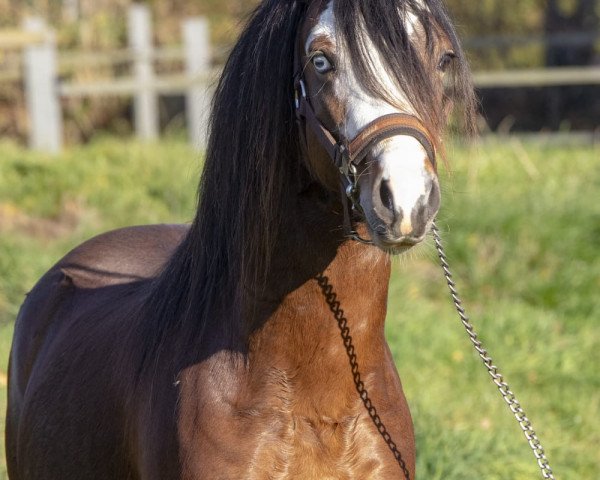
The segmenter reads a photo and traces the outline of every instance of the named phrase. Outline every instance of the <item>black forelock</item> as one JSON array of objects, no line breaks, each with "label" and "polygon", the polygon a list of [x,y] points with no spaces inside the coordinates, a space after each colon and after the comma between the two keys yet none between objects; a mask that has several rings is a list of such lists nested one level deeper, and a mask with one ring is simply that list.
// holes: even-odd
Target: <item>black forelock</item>
[{"label": "black forelock", "polygon": [[[366,31],[396,84],[405,94],[411,106],[437,138],[441,138],[446,121],[444,107],[431,100],[438,97],[435,90],[439,88],[435,73],[436,62],[427,62],[422,51],[430,55],[440,34],[448,38],[456,55],[446,96],[450,96],[459,106],[458,112],[468,130],[471,130],[475,104],[469,67],[446,9],[439,0],[334,0],[333,7],[339,40],[344,43],[353,69],[359,82],[374,96],[393,104],[397,99],[380,80],[380,76],[374,71],[369,46],[358,32]],[[406,26],[411,13],[417,17],[426,42],[426,46],[416,45],[416,36],[411,36]]]}]

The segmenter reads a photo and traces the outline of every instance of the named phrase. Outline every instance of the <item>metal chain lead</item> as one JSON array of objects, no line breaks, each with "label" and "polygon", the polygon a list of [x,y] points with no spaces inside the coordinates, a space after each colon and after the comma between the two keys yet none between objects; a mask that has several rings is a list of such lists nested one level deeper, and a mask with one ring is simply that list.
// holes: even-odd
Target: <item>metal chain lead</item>
[{"label": "metal chain lead", "polygon": [[364,405],[371,419],[398,463],[403,473],[406,480],[410,480],[410,475],[405,462],[396,444],[391,437],[370,398],[360,374],[357,357],[348,325],[348,321],[335,292],[327,277],[323,274],[319,274],[315,277],[321,289],[326,302],[334,316],[337,322],[349,360],[355,386]]},{"label": "metal chain lead", "polygon": [[523,409],[496,366],[478,337],[467,315],[457,291],[455,282],[452,280],[452,276],[442,244],[438,228],[434,222],[432,229],[435,244],[454,305],[472,343],[493,381],[498,388],[504,400],[517,420],[536,459],[544,479],[555,479],[541,443]]}]

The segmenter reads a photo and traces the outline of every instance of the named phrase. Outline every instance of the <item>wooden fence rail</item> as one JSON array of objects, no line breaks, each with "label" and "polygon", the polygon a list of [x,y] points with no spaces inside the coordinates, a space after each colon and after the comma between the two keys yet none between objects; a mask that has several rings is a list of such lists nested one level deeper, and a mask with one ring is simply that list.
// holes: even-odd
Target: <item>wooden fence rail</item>
[{"label": "wooden fence rail", "polygon": [[[152,28],[149,7],[135,3],[130,8],[128,15],[129,48],[114,52],[82,53],[69,54],[60,56],[57,51],[54,33],[47,27],[42,19],[30,18],[25,21],[22,32],[11,31],[0,34],[0,49],[23,49],[22,64],[16,70],[0,73],[0,80],[23,80],[29,121],[29,144],[31,148],[51,152],[59,152],[62,147],[62,124],[61,99],[73,97],[111,95],[131,96],[134,101],[134,126],[138,137],[147,140],[157,139],[159,132],[158,96],[169,94],[184,94],[187,99],[186,107],[188,135],[193,145],[202,150],[206,143],[208,112],[210,102],[211,52],[209,37],[208,22],[203,18],[187,19],[182,26],[183,47],[156,50],[152,44]],[[131,64],[133,76],[90,83],[78,83],[59,81],[59,73],[88,66],[114,66],[121,64]],[[185,66],[185,71],[181,74],[157,77],[154,70],[154,61],[181,61]]]},{"label": "wooden fence rail", "polygon": [[[186,99],[186,116],[189,140],[196,148],[203,149],[206,144],[208,117],[212,87],[221,71],[211,66],[215,50],[210,47],[208,23],[204,18],[189,19],[182,23],[182,46],[157,49],[152,44],[152,27],[149,9],[146,5],[133,4],[128,13],[129,47],[111,52],[57,52],[55,34],[39,19],[28,19],[21,30],[0,31],[0,50],[23,50],[21,62],[16,62],[7,70],[0,72],[0,82],[23,80],[30,126],[29,143],[35,149],[56,152],[62,148],[62,123],[61,98],[112,96],[128,96],[134,99],[134,125],[138,138],[150,140],[158,137],[158,96],[163,95],[184,95]],[[473,77],[478,88],[491,88],[538,87],[568,85],[600,85],[600,66],[573,68],[554,68],[485,72],[476,72]],[[132,65],[130,76],[86,83],[57,80],[62,76],[82,68],[93,67],[115,67],[121,65]],[[471,48],[483,48],[553,40],[536,36],[471,39]],[[175,62],[183,65],[183,71],[177,74],[155,75],[154,64],[157,60]],[[558,40],[580,42],[599,38],[587,32]],[[217,50],[217,55],[223,58],[224,52]]]},{"label": "wooden fence rail", "polygon": [[539,34],[525,35],[491,35],[467,38],[463,43],[465,48],[469,50],[485,50],[493,48],[503,48],[536,45],[570,47],[584,46],[592,44],[600,39],[600,31],[582,31],[580,32],[557,32],[550,35]]},{"label": "wooden fence rail", "polygon": [[33,44],[38,44],[42,43],[46,40],[46,36],[45,32],[34,32],[23,29],[17,30],[6,30],[0,31],[0,47],[4,50],[20,50]]},{"label": "wooden fence rail", "polygon": [[[78,69],[93,68],[112,68],[122,65],[134,64],[141,56],[129,48],[97,52],[89,51],[78,51],[58,52],[57,68],[60,76],[68,76]],[[152,62],[185,62],[183,47],[164,47],[151,50],[149,58]],[[23,62],[21,57],[13,57],[10,63],[0,70],[0,83],[23,81]],[[42,36],[23,36],[29,40],[23,42],[22,48],[26,48],[32,45],[41,43]],[[13,43],[3,43],[0,31],[0,49],[11,50],[4,45],[17,45]]]},{"label": "wooden fence rail", "polygon": [[600,66],[596,67],[559,67],[539,69],[530,69],[501,71],[479,72],[474,73],[474,81],[477,88],[496,88],[535,87],[560,86],[573,85],[600,85]]}]

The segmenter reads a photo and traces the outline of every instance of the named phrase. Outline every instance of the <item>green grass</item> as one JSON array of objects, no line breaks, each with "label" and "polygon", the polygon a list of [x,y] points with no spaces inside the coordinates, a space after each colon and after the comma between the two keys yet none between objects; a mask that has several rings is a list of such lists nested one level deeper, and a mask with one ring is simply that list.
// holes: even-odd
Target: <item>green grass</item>
[{"label": "green grass", "polygon": [[[444,179],[444,205],[438,220],[455,276],[469,311],[482,339],[533,422],[559,479],[600,479],[600,375],[600,335],[597,324],[600,314],[600,201],[600,149],[589,146],[545,146],[491,138],[475,149],[456,147],[451,153],[452,174]],[[131,224],[189,221],[193,215],[200,157],[176,140],[149,146],[101,139],[88,147],[76,148],[56,158],[27,152],[9,143],[1,143],[0,178],[0,388],[0,411],[5,409],[6,367],[13,321],[24,294],[41,274],[71,247],[100,231]],[[431,241],[395,261],[387,331],[413,414],[418,442],[418,478],[430,480],[523,479],[539,478],[532,456],[515,421],[479,363],[452,308]],[[0,462],[0,478],[4,478],[4,462]]]}]

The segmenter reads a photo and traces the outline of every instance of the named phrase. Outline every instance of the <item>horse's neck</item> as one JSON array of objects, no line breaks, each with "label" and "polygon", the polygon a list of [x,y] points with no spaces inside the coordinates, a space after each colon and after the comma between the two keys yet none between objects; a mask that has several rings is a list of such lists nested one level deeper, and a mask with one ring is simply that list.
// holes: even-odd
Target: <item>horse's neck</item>
[{"label": "horse's neck", "polygon": [[[250,311],[263,311],[251,321],[253,331],[271,318],[271,313],[277,318],[282,311],[294,311],[299,318],[303,318],[307,329],[313,322],[322,330],[323,314],[335,324],[316,279],[320,275],[327,277],[328,282],[335,291],[343,309],[357,326],[365,331],[382,333],[385,313],[390,270],[390,257],[374,246],[368,246],[345,238],[339,206],[320,202],[312,195],[305,195],[282,206],[285,212],[279,238],[270,265],[265,288],[257,297],[258,303],[250,305],[249,317],[253,316]],[[322,318],[313,318],[318,311]]]},{"label": "horse's neck", "polygon": [[[283,383],[292,382],[291,391],[315,390],[325,402],[330,392],[356,399],[346,348],[341,338],[339,326],[330,309],[315,276],[319,274],[326,276],[347,319],[362,374],[368,377],[378,373],[384,378],[393,367],[384,337],[384,327],[390,266],[389,257],[376,248],[349,241],[341,242],[340,217],[314,216],[310,211],[302,211],[286,216],[285,234],[273,259],[269,284],[273,300],[264,299],[262,308],[254,309],[263,311],[262,320],[255,327],[249,338],[249,370],[274,380],[276,389]],[[330,402],[338,402],[339,398],[330,398]]]}]

